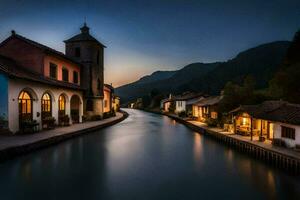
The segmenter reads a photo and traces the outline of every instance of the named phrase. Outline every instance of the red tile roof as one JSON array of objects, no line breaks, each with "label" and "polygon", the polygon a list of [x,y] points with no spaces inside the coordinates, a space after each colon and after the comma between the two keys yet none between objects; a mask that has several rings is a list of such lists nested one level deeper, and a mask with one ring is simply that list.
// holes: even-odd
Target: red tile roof
[{"label": "red tile roof", "polygon": [[81,63],[80,63],[69,57],[63,53],[49,47],[32,40],[29,39],[25,37],[15,33],[13,33],[13,34],[1,43],[0,42],[0,46],[5,44],[8,41],[14,38],[20,39],[21,40],[31,45],[40,49],[45,52],[59,57],[60,58],[67,60],[77,65],[81,66]]},{"label": "red tile roof", "polygon": [[81,90],[84,90],[79,85],[71,83],[60,81],[53,79],[45,77],[42,75],[35,72],[30,71],[24,67],[17,65],[14,60],[13,60],[2,55],[0,55],[0,71],[6,74],[10,77],[32,81],[50,85],[66,88]]}]

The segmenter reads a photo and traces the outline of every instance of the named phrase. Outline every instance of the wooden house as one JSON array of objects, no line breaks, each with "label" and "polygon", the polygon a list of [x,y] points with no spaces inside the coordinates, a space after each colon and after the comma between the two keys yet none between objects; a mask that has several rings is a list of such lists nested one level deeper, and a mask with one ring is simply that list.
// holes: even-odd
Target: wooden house
[{"label": "wooden house", "polygon": [[193,117],[200,121],[204,122],[208,119],[216,119],[218,118],[218,114],[217,107],[219,103],[222,98],[222,96],[209,96],[211,97],[204,98],[193,104]]},{"label": "wooden house", "polygon": [[287,147],[295,147],[296,145],[300,145],[300,105],[294,104],[289,103],[284,101],[266,101],[261,104],[257,105],[243,105],[237,108],[229,113],[232,114],[234,127],[234,132],[237,134],[250,136],[252,140],[254,136],[258,136],[261,141],[268,139],[272,140],[275,139],[279,139],[283,141]]}]

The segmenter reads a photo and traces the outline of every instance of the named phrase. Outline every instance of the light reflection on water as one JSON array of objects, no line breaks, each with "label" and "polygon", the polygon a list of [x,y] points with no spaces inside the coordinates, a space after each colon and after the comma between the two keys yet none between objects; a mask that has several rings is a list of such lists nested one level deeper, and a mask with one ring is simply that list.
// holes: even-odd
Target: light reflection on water
[{"label": "light reflection on water", "polygon": [[128,110],[130,117],[117,125],[81,137],[75,138],[51,147],[0,164],[0,199],[147,199],[248,199],[300,199],[300,188],[299,177],[293,177],[271,168],[260,162],[254,160],[206,137],[194,132],[166,117],[133,110]]},{"label": "light reflection on water", "polygon": [[201,138],[200,134],[194,133],[194,158],[195,164],[197,169],[201,169],[201,167],[204,163],[203,162],[204,158],[203,157],[203,149],[202,136]]}]

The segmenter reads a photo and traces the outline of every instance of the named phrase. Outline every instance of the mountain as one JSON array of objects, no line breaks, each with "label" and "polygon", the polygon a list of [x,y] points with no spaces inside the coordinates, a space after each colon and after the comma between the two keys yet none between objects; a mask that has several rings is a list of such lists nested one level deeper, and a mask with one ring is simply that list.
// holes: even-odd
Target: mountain
[{"label": "mountain", "polygon": [[194,63],[188,65],[181,69],[176,71],[168,71],[170,72],[162,71],[157,71],[150,75],[145,76],[135,82],[116,88],[115,91],[116,94],[121,97],[123,103],[124,103],[149,94],[153,89],[157,89],[161,92],[166,94],[172,92],[178,92],[181,85],[183,85],[196,78],[207,73],[209,71],[213,69],[217,65],[216,63],[208,64],[198,63]]},{"label": "mountain", "polygon": [[149,82],[164,80],[162,79],[167,79],[173,76],[176,72],[177,71],[155,71],[157,72],[153,72],[151,75],[147,75],[141,78],[136,82],[134,83],[138,84],[151,83]]},{"label": "mountain", "polygon": [[257,88],[266,88],[270,80],[274,75],[283,61],[285,57],[287,50],[291,43],[287,41],[279,41],[265,44],[252,48],[240,53],[234,58],[223,63],[209,73],[199,79],[195,79],[188,83],[188,87],[194,90],[206,92],[212,94],[216,94],[220,92],[228,81],[231,81],[240,84],[247,75],[251,75],[255,79]]},{"label": "mountain", "polygon": [[115,93],[121,97],[123,103],[124,103],[149,94],[154,88],[165,94],[172,93],[180,93],[186,91],[196,91],[211,94],[218,94],[223,88],[227,81],[232,81],[238,83],[242,82],[245,76],[250,75],[255,78],[257,84],[257,88],[262,88],[267,86],[269,80],[270,80],[285,56],[290,43],[287,41],[279,41],[261,45],[247,50],[240,53],[234,58],[225,62],[207,63],[193,63],[188,65],[177,71],[157,71],[150,75],[146,76],[135,82],[116,88]]}]

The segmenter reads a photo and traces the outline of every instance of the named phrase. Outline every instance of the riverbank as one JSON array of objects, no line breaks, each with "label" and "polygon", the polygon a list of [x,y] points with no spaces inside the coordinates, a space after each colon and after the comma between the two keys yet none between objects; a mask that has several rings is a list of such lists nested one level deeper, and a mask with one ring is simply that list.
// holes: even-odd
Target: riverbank
[{"label": "riverbank", "polygon": [[0,162],[6,160],[11,159],[17,156],[39,149],[64,141],[71,138],[91,132],[97,130],[114,125],[122,121],[128,117],[128,113],[123,111],[116,113],[116,116],[98,121],[88,122],[77,124],[71,126],[63,127],[56,128],[52,130],[42,131],[38,133],[27,135],[1,136],[0,137]]},{"label": "riverbank", "polygon": [[259,139],[250,141],[250,137],[243,136],[227,132],[220,128],[213,127],[209,127],[204,123],[197,121],[186,119],[181,118],[176,115],[167,113],[163,113],[159,111],[155,110],[144,110],[144,111],[167,116],[185,125],[191,129],[202,134],[212,137],[223,143],[230,146],[255,158],[263,161],[277,168],[296,174],[300,174],[300,152],[290,149],[281,147],[273,146],[270,141],[260,142]]}]

